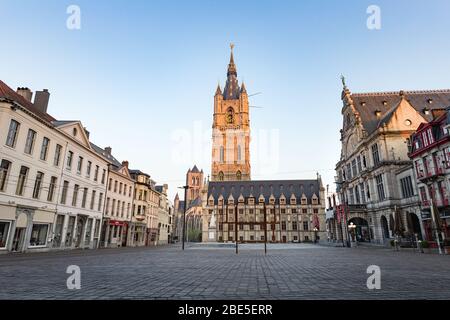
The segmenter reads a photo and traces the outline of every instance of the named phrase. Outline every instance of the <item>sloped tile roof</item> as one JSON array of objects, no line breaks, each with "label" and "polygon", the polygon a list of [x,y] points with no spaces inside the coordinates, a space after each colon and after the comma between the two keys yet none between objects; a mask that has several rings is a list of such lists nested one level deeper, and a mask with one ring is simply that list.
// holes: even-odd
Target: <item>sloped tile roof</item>
[{"label": "sloped tile roof", "polygon": [[7,85],[2,81],[0,79],[0,98],[9,100],[18,104],[32,113],[33,113],[42,119],[50,123],[56,120],[52,116],[37,109],[32,102],[28,101]]},{"label": "sloped tile roof", "polygon": [[[381,112],[381,119],[387,120],[392,113],[396,106],[400,103],[401,99],[400,91],[396,92],[362,93],[355,93],[351,94],[354,105],[361,117],[362,123],[368,134],[373,133],[382,123],[375,113],[377,110]],[[431,111],[429,115],[424,114],[423,110],[427,108],[431,110],[436,109],[444,109],[450,105],[450,89],[443,90],[415,91],[403,91],[404,96],[414,109],[416,109],[427,121],[431,121],[433,117]]]},{"label": "sloped tile roof", "polygon": [[259,195],[263,195],[267,204],[272,193],[277,200],[283,193],[287,200],[289,199],[293,193],[297,199],[300,200],[304,193],[307,198],[309,203],[311,203],[311,199],[314,193],[319,199],[320,193],[320,186],[318,180],[251,180],[247,181],[217,181],[209,182],[208,189],[208,200],[211,194],[214,198],[216,205],[221,194],[227,200],[231,193],[236,203],[241,194],[245,198],[252,196],[258,201]]},{"label": "sloped tile roof", "polygon": [[98,154],[114,166],[116,170],[122,166],[121,162],[119,162],[114,156],[106,154],[105,150],[91,142],[90,144],[91,146],[95,151]]}]

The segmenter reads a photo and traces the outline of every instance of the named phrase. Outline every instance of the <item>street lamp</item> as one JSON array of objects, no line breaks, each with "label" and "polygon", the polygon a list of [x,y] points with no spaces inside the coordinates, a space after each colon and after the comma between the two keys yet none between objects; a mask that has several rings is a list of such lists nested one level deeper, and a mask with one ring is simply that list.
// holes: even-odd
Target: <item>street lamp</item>
[{"label": "street lamp", "polygon": [[182,250],[184,250],[185,246],[185,242],[186,222],[186,218],[187,202],[187,192],[190,187],[188,185],[184,185],[186,186],[178,187],[179,189],[183,189],[185,190],[184,201],[183,220],[182,239]]},{"label": "street lamp", "polygon": [[317,243],[317,236],[318,228],[316,227],[313,228],[314,234],[314,243]]},{"label": "street lamp", "polygon": [[353,236],[354,238],[355,245],[357,244],[356,233],[356,226],[352,221],[348,226],[348,228]]}]

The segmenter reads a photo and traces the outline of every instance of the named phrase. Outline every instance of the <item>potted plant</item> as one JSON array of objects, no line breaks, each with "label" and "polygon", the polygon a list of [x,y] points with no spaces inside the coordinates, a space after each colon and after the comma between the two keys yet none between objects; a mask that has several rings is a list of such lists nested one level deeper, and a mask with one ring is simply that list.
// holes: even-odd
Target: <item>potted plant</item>
[{"label": "potted plant", "polygon": [[393,249],[395,246],[395,240],[391,239],[393,240],[390,240],[390,244]]}]

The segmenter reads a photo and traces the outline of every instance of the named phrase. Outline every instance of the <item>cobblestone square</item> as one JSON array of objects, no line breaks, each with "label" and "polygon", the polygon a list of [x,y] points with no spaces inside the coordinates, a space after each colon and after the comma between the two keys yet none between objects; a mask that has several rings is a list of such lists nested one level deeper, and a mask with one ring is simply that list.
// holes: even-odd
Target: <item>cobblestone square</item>
[{"label": "cobblestone square", "polygon": [[[450,283],[450,257],[437,255],[369,248],[337,248],[307,244],[269,245],[266,257],[262,245],[241,245],[237,256],[233,247],[212,247],[200,245],[187,245],[185,252],[177,245],[154,248],[127,248],[58,252],[0,256],[0,299],[450,299],[449,287]],[[378,265],[381,269],[381,290],[367,290],[366,281],[369,276],[366,272],[368,265]],[[69,276],[66,272],[68,265],[78,265],[81,270],[81,290],[67,290],[66,281]]]}]

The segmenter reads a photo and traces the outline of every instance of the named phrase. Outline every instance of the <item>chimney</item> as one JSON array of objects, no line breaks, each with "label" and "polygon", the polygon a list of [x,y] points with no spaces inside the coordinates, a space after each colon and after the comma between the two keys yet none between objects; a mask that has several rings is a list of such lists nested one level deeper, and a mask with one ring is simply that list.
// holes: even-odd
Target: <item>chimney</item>
[{"label": "chimney", "polygon": [[129,162],[127,161],[123,161],[122,164],[122,166],[128,168],[129,166]]},{"label": "chimney", "polygon": [[33,94],[31,90],[29,88],[25,87],[21,87],[17,88],[17,93],[25,99],[30,102],[31,102]]},{"label": "chimney", "polygon": [[104,151],[105,150],[106,155],[111,155],[112,149],[111,147],[105,147]]},{"label": "chimney", "polygon": [[50,94],[48,91],[48,89],[43,89],[43,91],[36,91],[34,102],[34,106],[40,111],[44,113],[47,113],[47,109],[49,101]]}]

